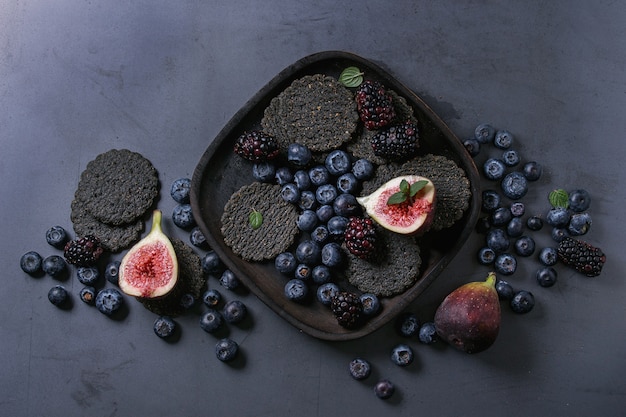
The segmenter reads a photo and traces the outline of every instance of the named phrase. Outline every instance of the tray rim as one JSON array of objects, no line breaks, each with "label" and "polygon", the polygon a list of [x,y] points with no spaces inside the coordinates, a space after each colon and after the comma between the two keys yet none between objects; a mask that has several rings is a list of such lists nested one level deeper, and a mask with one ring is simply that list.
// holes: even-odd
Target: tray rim
[{"label": "tray rim", "polygon": [[466,213],[467,224],[444,256],[435,263],[427,276],[422,278],[419,285],[415,285],[402,294],[401,301],[395,303],[391,316],[385,320],[370,321],[358,329],[336,333],[327,332],[303,322],[282,308],[249,277],[241,271],[236,262],[224,254],[216,237],[211,234],[200,215],[195,216],[199,227],[203,232],[210,246],[220,257],[223,263],[237,275],[248,289],[273,311],[299,330],[315,338],[332,341],[344,341],[356,339],[367,335],[382,327],[415,300],[434,281],[457,254],[470,236],[478,219],[480,211],[479,198],[479,181],[478,172],[473,160],[467,153],[461,142],[447,125],[417,94],[379,65],[351,52],[336,50],[328,50],[314,53],[301,58],[278,73],[245,103],[224,126],[210,143],[200,159],[193,173],[190,197],[193,213],[200,213],[201,209],[199,200],[201,179],[207,165],[222,143],[253,109],[266,99],[268,94],[292,75],[304,70],[308,67],[326,60],[342,59],[372,70],[376,73],[390,78],[395,82],[394,89],[401,89],[397,93],[406,97],[410,95],[410,100],[448,140],[447,145],[469,165],[469,171],[463,167],[470,182],[471,197],[470,205]]}]

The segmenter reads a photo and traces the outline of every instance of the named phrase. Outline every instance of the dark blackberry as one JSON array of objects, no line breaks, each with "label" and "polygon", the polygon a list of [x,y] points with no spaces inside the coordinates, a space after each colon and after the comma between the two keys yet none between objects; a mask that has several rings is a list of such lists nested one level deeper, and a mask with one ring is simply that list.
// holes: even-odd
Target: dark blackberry
[{"label": "dark blackberry", "polygon": [[375,81],[367,80],[359,86],[356,95],[357,110],[360,118],[368,130],[373,130],[381,128],[388,125],[396,116],[395,110],[393,106],[392,97],[387,92],[383,85]]},{"label": "dark blackberry", "polygon": [[344,241],[349,252],[362,259],[368,259],[375,249],[376,235],[375,227],[373,221],[369,218],[355,217],[351,217],[344,232]]},{"label": "dark blackberry", "polygon": [[100,241],[95,235],[88,235],[81,238],[69,241],[65,246],[64,251],[64,257],[68,263],[78,266],[93,266],[102,254],[104,250],[100,243]]},{"label": "dark blackberry", "polygon": [[331,309],[339,324],[344,328],[351,329],[358,327],[361,323],[363,308],[359,296],[351,292],[345,291],[341,291],[331,300]]},{"label": "dark blackberry", "polygon": [[237,140],[234,146],[234,152],[240,156],[250,161],[264,161],[271,160],[277,157],[279,153],[279,146],[272,136],[266,134],[260,131],[252,131],[250,132],[244,132]]},{"label": "dark blackberry", "polygon": [[375,155],[393,161],[405,161],[415,156],[419,147],[419,138],[417,126],[411,122],[407,122],[397,125],[391,126],[381,131],[372,137],[371,141],[371,145]]},{"label": "dark blackberry", "polygon": [[559,259],[565,264],[573,268],[577,271],[589,277],[594,277],[599,275],[606,260],[606,257],[602,250],[584,241],[575,239],[570,237],[565,237],[559,244],[557,251]]}]

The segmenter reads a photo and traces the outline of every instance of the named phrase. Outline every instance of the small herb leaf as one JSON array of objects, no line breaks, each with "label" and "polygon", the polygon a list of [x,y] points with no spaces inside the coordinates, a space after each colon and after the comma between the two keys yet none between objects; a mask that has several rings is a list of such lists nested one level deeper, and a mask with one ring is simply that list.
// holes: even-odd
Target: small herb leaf
[{"label": "small herb leaf", "polygon": [[249,223],[251,227],[255,230],[262,226],[263,221],[263,217],[261,213],[261,212],[254,210],[250,213],[249,218]]},{"label": "small herb leaf", "polygon": [[416,182],[410,185],[410,197],[413,197],[420,191],[428,184],[428,180],[420,180]]},{"label": "small herb leaf", "polygon": [[349,87],[358,87],[363,81],[363,72],[361,72],[359,68],[352,66],[344,69],[340,75],[339,80],[344,86]]},{"label": "small herb leaf", "polygon": [[402,192],[398,192],[393,194],[388,198],[387,205],[393,205],[400,204],[406,201],[407,201],[407,195]]},{"label": "small herb leaf", "polygon": [[403,179],[399,185],[400,191],[401,192],[405,194],[408,194],[410,191],[410,185],[407,180]]},{"label": "small herb leaf", "polygon": [[568,200],[569,196],[567,192],[563,189],[556,189],[551,191],[548,197],[550,204],[555,208],[559,207],[564,208],[568,208]]}]

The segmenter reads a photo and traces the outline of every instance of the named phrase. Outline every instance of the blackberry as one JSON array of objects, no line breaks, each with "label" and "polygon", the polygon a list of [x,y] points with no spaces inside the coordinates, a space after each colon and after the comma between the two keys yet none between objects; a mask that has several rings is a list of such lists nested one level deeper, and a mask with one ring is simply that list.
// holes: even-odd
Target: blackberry
[{"label": "blackberry", "polygon": [[387,93],[385,87],[380,83],[375,81],[367,80],[359,86],[356,95],[357,110],[360,118],[368,130],[375,130],[386,126],[394,119],[396,115],[391,95]]},{"label": "blackberry", "polygon": [[245,132],[239,136],[234,146],[234,152],[240,156],[250,161],[264,161],[271,160],[277,157],[279,153],[279,146],[273,137],[260,131],[253,131],[249,132]]},{"label": "blackberry", "polygon": [[606,260],[606,257],[602,250],[584,241],[576,239],[570,237],[566,237],[560,242],[557,250],[559,259],[565,264],[573,268],[577,271],[589,277],[594,277],[599,275]]},{"label": "blackberry", "polygon": [[375,227],[373,222],[370,218],[352,217],[351,216],[344,232],[344,239],[347,249],[353,254],[362,259],[368,259],[375,249],[376,235]]},{"label": "blackberry", "polygon": [[345,291],[341,291],[331,300],[331,309],[339,324],[345,328],[350,329],[358,327],[361,323],[363,308],[359,296],[351,292]]},{"label": "blackberry", "polygon": [[78,266],[93,266],[102,254],[104,251],[99,239],[93,235],[86,235],[86,236],[70,241],[65,245],[64,252],[64,257],[68,263]]},{"label": "blackberry", "polygon": [[371,145],[375,155],[393,161],[405,161],[415,156],[419,147],[419,138],[417,126],[411,122],[406,122],[398,125],[391,126],[373,136],[371,140]]}]

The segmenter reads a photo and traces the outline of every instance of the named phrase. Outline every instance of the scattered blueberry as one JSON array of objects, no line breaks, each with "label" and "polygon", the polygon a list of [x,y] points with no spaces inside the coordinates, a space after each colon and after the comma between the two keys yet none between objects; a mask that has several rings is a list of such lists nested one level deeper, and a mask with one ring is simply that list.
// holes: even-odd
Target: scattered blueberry
[{"label": "scattered blueberry", "polygon": [[553,227],[551,231],[551,235],[552,239],[556,242],[561,242],[565,237],[569,237],[570,235],[569,230],[563,227]]},{"label": "scattered blueberry", "polygon": [[376,396],[381,399],[389,399],[393,395],[395,391],[395,387],[393,383],[388,380],[384,379],[376,383],[374,387],[374,391]]},{"label": "scattered blueberry", "polygon": [[325,161],[325,165],[328,170],[332,175],[339,176],[351,170],[351,159],[350,155],[346,152],[342,150],[332,150],[328,155]]},{"label": "scattered blueberry", "polygon": [[523,202],[518,201],[514,202],[510,205],[510,210],[513,216],[516,217],[520,217],[524,215],[525,213],[525,205]]},{"label": "scattered blueberry", "polygon": [[206,249],[208,248],[208,244],[204,235],[201,230],[197,225],[196,227],[192,228],[192,229],[189,236],[190,242],[192,245],[201,249]]},{"label": "scattered blueberry", "polygon": [[405,312],[399,316],[396,320],[396,327],[397,331],[401,336],[406,337],[411,337],[417,335],[421,324],[416,314],[411,312]]},{"label": "scattered blueberry", "polygon": [[280,194],[282,199],[287,202],[293,204],[297,204],[300,199],[300,191],[297,186],[293,183],[288,183],[282,186]]},{"label": "scattered blueberry", "polygon": [[339,194],[333,202],[333,208],[337,216],[341,216],[348,217],[358,214],[361,208],[354,195],[350,194]]},{"label": "scattered blueberry", "polygon": [[209,289],[204,292],[202,296],[202,300],[205,305],[210,308],[216,308],[220,303],[222,299],[222,295],[221,294],[218,290],[214,289]]},{"label": "scattered blueberry", "polygon": [[527,219],[527,220],[526,224],[529,229],[533,231],[537,231],[541,229],[543,226],[543,220],[538,216],[532,216]]},{"label": "scattered blueberry", "polygon": [[467,151],[472,157],[477,156],[480,152],[480,142],[474,138],[469,138],[463,141],[463,145]]},{"label": "scattered blueberry", "polygon": [[339,193],[336,187],[332,184],[323,184],[316,189],[315,193],[316,199],[320,205],[331,205]]},{"label": "scattered blueberry", "polygon": [[332,279],[332,274],[330,268],[323,264],[321,265],[317,265],[312,269],[311,273],[311,277],[312,281],[316,284],[323,284],[328,282]]},{"label": "scattered blueberry", "polygon": [[484,190],[481,195],[482,195],[482,208],[484,212],[490,213],[500,207],[501,203],[501,197],[499,193],[494,190]]},{"label": "scattered blueberry", "polygon": [[495,260],[496,256],[496,254],[494,250],[488,247],[484,247],[478,250],[478,261],[483,265],[488,265],[492,264]]},{"label": "scattered blueberry", "polygon": [[418,335],[418,338],[421,343],[429,345],[435,343],[438,339],[438,334],[437,336],[436,328],[433,322],[427,322],[421,325]]},{"label": "scattered blueberry", "polygon": [[316,213],[320,222],[323,223],[327,223],[335,214],[332,205],[326,204],[327,205],[322,205],[316,208]]},{"label": "scattered blueberry", "polygon": [[299,243],[296,249],[295,254],[297,260],[302,263],[309,265],[318,265],[321,261],[321,249],[319,245],[312,240],[308,239]]},{"label": "scattered blueberry", "polygon": [[487,231],[486,241],[487,246],[497,253],[505,252],[509,248],[510,244],[509,239],[504,230],[497,228]]},{"label": "scattered blueberry", "polygon": [[119,279],[119,271],[121,263],[120,261],[110,261],[105,267],[104,272],[104,276],[107,281],[117,286]]},{"label": "scattered blueberry", "polygon": [[496,132],[493,143],[498,148],[502,149],[506,149],[510,148],[513,142],[513,135],[509,132],[505,130],[500,130]]},{"label": "scattered blueberry", "polygon": [[100,276],[99,271],[97,267],[78,267],[76,271],[77,278],[82,284],[87,285],[94,285]]},{"label": "scattered blueberry", "polygon": [[516,238],[521,236],[523,232],[524,226],[522,219],[519,217],[513,217],[507,224],[506,228],[506,232],[509,237]]},{"label": "scattered blueberry", "polygon": [[491,218],[491,222],[493,226],[503,226],[507,224],[511,221],[512,217],[511,210],[507,207],[497,207],[492,213]]},{"label": "scattered blueberry", "polygon": [[177,204],[173,210],[172,216],[172,220],[175,225],[180,228],[185,229],[193,228],[196,224],[196,222],[192,212],[191,204]]},{"label": "scattered blueberry", "polygon": [[294,183],[299,190],[303,191],[311,189],[312,184],[308,172],[307,172],[303,170],[299,170],[294,173]]},{"label": "scattered blueberry", "polygon": [[311,278],[312,272],[312,267],[306,264],[302,263],[297,265],[294,271],[294,278],[303,281],[307,281]]},{"label": "scattered blueberry", "polygon": [[55,278],[60,276],[67,271],[67,264],[63,257],[56,255],[51,255],[43,259],[42,264],[42,268],[45,273]]},{"label": "scattered blueberry", "polygon": [[224,362],[228,362],[234,360],[237,355],[239,348],[238,344],[233,340],[229,338],[223,338],[217,342],[215,348],[216,356],[220,361]]},{"label": "scattered blueberry", "polygon": [[485,234],[491,229],[491,225],[489,217],[482,217],[478,219],[478,220],[475,227],[476,232],[480,234]]},{"label": "scattered blueberry", "polygon": [[[305,282],[299,279],[294,278],[286,283],[284,287],[284,293],[287,299],[298,302],[306,299],[308,295],[309,288]],[[322,286],[318,287],[322,289]],[[319,296],[319,290],[318,293]]]},{"label": "scattered blueberry", "polygon": [[278,185],[283,186],[288,183],[293,183],[294,180],[292,171],[287,167],[282,166],[284,167],[278,167],[275,172],[275,179]]},{"label": "scattered blueberry", "polygon": [[48,298],[50,302],[56,306],[60,307],[64,305],[68,301],[69,297],[69,293],[67,291],[64,287],[60,285],[56,285],[49,290],[48,294]]},{"label": "scattered blueberry", "polygon": [[327,227],[331,235],[336,238],[340,238],[343,237],[346,228],[349,220],[346,216],[337,215],[330,218],[327,223]]},{"label": "scattered blueberry", "polygon": [[195,305],[196,299],[194,295],[190,293],[185,293],[183,294],[182,294],[179,301],[179,305],[185,310],[189,310],[190,309]]},{"label": "scattered blueberry", "polygon": [[211,250],[206,253],[201,259],[201,266],[204,272],[208,274],[214,274],[218,273],[223,269],[223,265],[219,256],[215,251]]},{"label": "scattered blueberry", "polygon": [[517,166],[520,162],[520,157],[517,151],[510,149],[503,151],[502,159],[505,165],[509,167],[513,167]]},{"label": "scattered blueberry", "polygon": [[43,260],[41,256],[38,252],[34,251],[29,251],[24,254],[20,259],[20,266],[23,271],[28,274],[32,275],[36,275],[42,271],[42,266]]},{"label": "scattered blueberry", "polygon": [[352,167],[352,172],[358,180],[368,180],[373,176],[374,172],[374,165],[368,160],[363,158],[356,160]]},{"label": "scattered blueberry", "polygon": [[543,287],[551,287],[556,283],[557,279],[557,274],[556,270],[552,267],[542,267],[536,271],[536,278],[539,285]]},{"label": "scattered blueberry", "polygon": [[170,189],[170,195],[177,203],[181,204],[185,204],[189,203],[190,199],[190,195],[191,181],[189,178],[181,178],[174,181],[173,182]]},{"label": "scattered blueberry", "polygon": [[513,275],[517,268],[517,261],[515,257],[511,254],[507,253],[502,253],[496,257],[494,263],[494,267],[497,273],[508,276]]},{"label": "scattered blueberry", "polygon": [[530,256],[534,253],[536,245],[534,239],[529,236],[525,235],[520,237],[515,241],[514,245],[515,251],[518,255],[526,257]]},{"label": "scattered blueberry", "polygon": [[305,190],[300,193],[300,197],[298,201],[298,206],[303,210],[311,209],[315,209],[317,205],[316,197],[314,192],[310,190]]},{"label": "scattered blueberry", "polygon": [[317,299],[324,305],[330,305],[333,299],[337,294],[340,290],[337,284],[331,282],[320,285],[318,288],[316,294]]},{"label": "scattered blueberry", "polygon": [[535,161],[531,161],[526,163],[523,167],[522,172],[525,178],[529,181],[534,181],[538,180],[541,176],[542,172],[542,165]]},{"label": "scattered blueberry", "polygon": [[371,366],[369,362],[361,358],[354,358],[349,364],[349,372],[352,377],[357,380],[363,380],[367,378],[371,373]]},{"label": "scattered blueberry", "polygon": [[275,178],[276,168],[274,164],[267,161],[263,161],[254,163],[252,169],[252,174],[254,179],[260,182],[268,183],[272,182]]},{"label": "scattered blueberry", "polygon": [[302,168],[309,164],[312,158],[311,151],[306,146],[297,143],[293,143],[288,146],[287,152],[287,156],[288,162],[292,164],[293,166]]},{"label": "scattered blueberry", "polygon": [[583,212],[581,213],[574,213],[571,217],[568,225],[568,229],[569,233],[573,236],[578,236],[586,234],[591,226],[592,222],[591,217],[588,212]]},{"label": "scattered blueberry", "polygon": [[380,300],[375,294],[371,293],[364,293],[359,297],[363,308],[363,314],[367,316],[372,316],[376,314],[380,311],[381,305]]},{"label": "scattered blueberry", "polygon": [[399,344],[392,349],[391,358],[393,363],[399,366],[407,366],[413,362],[414,358],[414,354],[412,349],[408,345],[404,344]]},{"label": "scattered blueberry", "polygon": [[96,295],[96,291],[94,287],[92,286],[85,286],[80,290],[79,295],[80,299],[85,303],[91,305],[95,304]]},{"label": "scattered blueberry", "polygon": [[230,269],[225,269],[222,273],[219,280],[220,284],[225,288],[229,290],[235,290],[240,286],[241,282],[237,277]]},{"label": "scattered blueberry", "polygon": [[54,226],[46,231],[46,239],[47,243],[54,247],[58,249],[63,249],[66,243],[70,240],[68,235],[65,229],[61,226]]},{"label": "scattered blueberry", "polygon": [[585,211],[589,209],[591,201],[591,197],[588,191],[582,189],[578,189],[569,193],[568,198],[568,205],[571,210],[577,213]]},{"label": "scattered blueberry", "polygon": [[539,255],[539,261],[545,266],[552,266],[556,264],[558,260],[558,256],[557,249],[553,247],[545,247],[540,250]]},{"label": "scattered blueberry", "polygon": [[514,289],[508,281],[500,279],[497,279],[495,286],[496,292],[498,293],[499,299],[504,300],[511,300],[515,293]]},{"label": "scattered blueberry", "polygon": [[281,273],[285,275],[293,275],[294,272],[298,263],[293,253],[289,252],[285,252],[278,254],[275,258],[275,268]]},{"label": "scattered blueberry", "polygon": [[530,291],[522,290],[516,293],[510,301],[510,307],[515,313],[522,314],[530,312],[533,308],[535,304],[535,300],[533,295]]},{"label": "scattered blueberry", "polygon": [[297,226],[301,231],[310,232],[317,226],[318,220],[316,212],[312,210],[303,210],[299,215],[297,219]]},{"label": "scattered blueberry", "polygon": [[173,335],[176,328],[176,323],[171,317],[167,316],[159,316],[155,321],[153,325],[153,329],[156,335],[161,338],[166,339]]},{"label": "scattered blueberry", "polygon": [[105,288],[98,292],[96,299],[96,308],[102,313],[108,316],[112,315],[122,307],[124,300],[122,295],[118,289],[112,288]]},{"label": "scattered blueberry", "polygon": [[338,178],[336,183],[337,189],[340,193],[345,193],[354,194],[358,191],[359,185],[359,181],[353,173],[350,172],[343,174]]},{"label": "scattered blueberry", "polygon": [[326,167],[321,165],[317,165],[309,170],[308,172],[311,184],[316,187],[329,183],[331,176]]},{"label": "scattered blueberry", "polygon": [[519,172],[515,171],[506,175],[502,181],[501,186],[503,194],[507,197],[512,200],[517,200],[523,197],[527,193],[528,189],[527,178]]},{"label": "scattered blueberry", "polygon": [[317,243],[323,245],[321,244],[327,243],[326,242],[330,236],[330,233],[325,225],[319,225],[313,229],[310,234],[312,240]]},{"label": "scattered blueberry", "polygon": [[475,129],[474,133],[474,137],[480,144],[485,144],[489,143],[493,141],[496,133],[496,129],[488,123],[483,123],[478,125]]},{"label": "scattered blueberry", "polygon": [[247,315],[247,307],[242,301],[238,300],[233,300],[226,302],[222,310],[222,315],[224,319],[229,323],[239,323],[244,320]]},{"label": "scattered blueberry", "polygon": [[505,164],[502,160],[494,158],[488,158],[483,165],[483,171],[486,178],[490,180],[497,180],[501,179],[504,175],[506,168]]},{"label": "scattered blueberry", "polygon": [[552,207],[547,213],[545,219],[546,223],[554,227],[566,227],[569,222],[571,217],[571,213],[567,209],[563,207]]},{"label": "scattered blueberry", "polygon": [[209,308],[201,315],[199,323],[201,328],[208,333],[214,333],[218,331],[222,327],[223,323],[223,317],[221,313],[213,308]]}]

